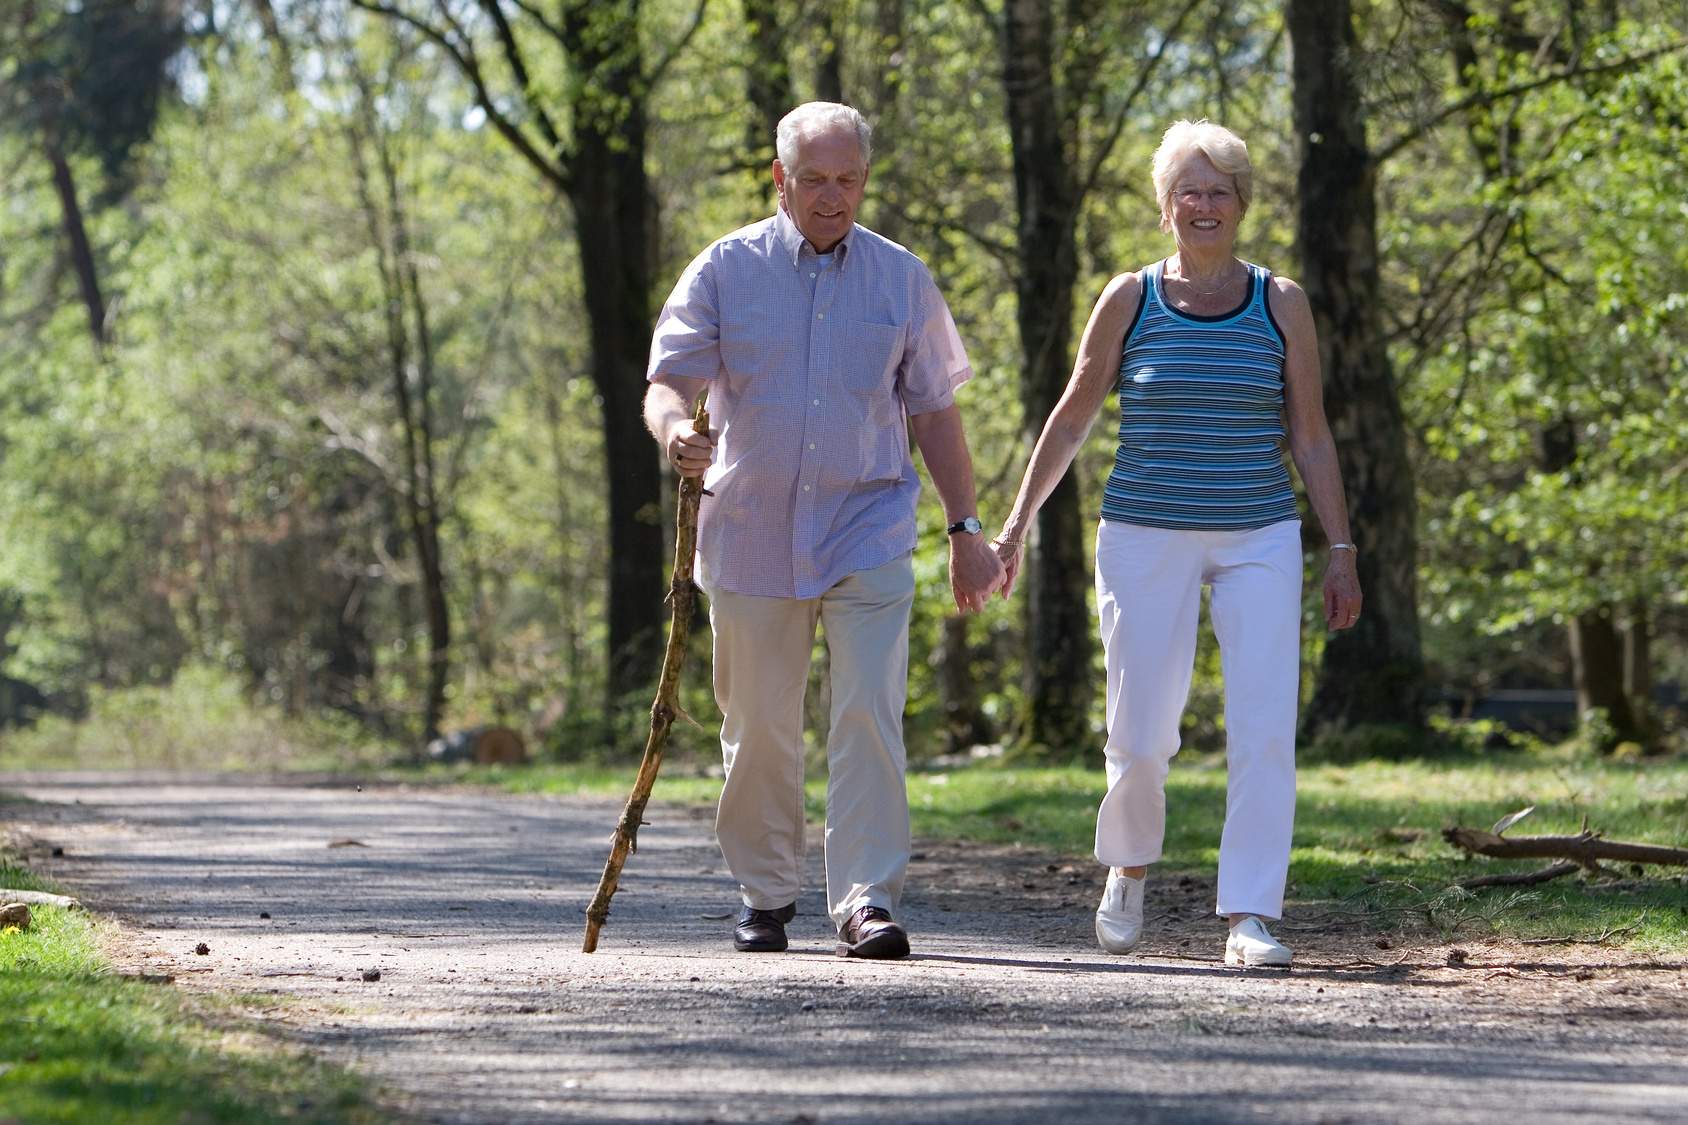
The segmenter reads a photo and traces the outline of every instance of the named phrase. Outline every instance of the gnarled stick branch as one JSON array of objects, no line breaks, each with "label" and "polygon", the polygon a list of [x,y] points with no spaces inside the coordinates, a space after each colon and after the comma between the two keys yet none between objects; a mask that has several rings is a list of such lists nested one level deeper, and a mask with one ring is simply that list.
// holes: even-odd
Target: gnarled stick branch
[{"label": "gnarled stick branch", "polygon": [[1443,830],[1444,840],[1465,851],[1497,858],[1552,858],[1572,861],[1590,872],[1598,873],[1600,860],[1665,865],[1688,865],[1688,849],[1627,842],[1605,840],[1596,833],[1586,830],[1574,836],[1533,836],[1505,837],[1479,829],[1455,826]]},{"label": "gnarled stick branch", "polygon": [[[671,625],[657,692],[651,711],[651,724],[639,772],[614,833],[611,850],[597,889],[586,913],[588,919],[582,951],[590,954],[596,950],[599,931],[608,917],[610,900],[617,888],[620,874],[629,853],[636,850],[637,833],[662,760],[668,733],[675,719],[686,715],[678,702],[678,687],[697,591],[692,581],[699,507],[703,492],[702,477],[682,477],[677,509],[675,557],[671,587],[666,599],[671,607]],[[698,397],[693,422],[694,432],[703,433],[709,429],[706,389]]]}]

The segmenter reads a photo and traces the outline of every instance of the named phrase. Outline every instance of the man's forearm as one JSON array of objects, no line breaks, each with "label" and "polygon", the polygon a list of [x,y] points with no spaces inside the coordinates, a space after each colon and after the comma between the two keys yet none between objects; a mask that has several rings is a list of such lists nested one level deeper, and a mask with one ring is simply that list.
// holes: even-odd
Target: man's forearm
[{"label": "man's forearm", "polygon": [[945,409],[909,417],[910,426],[948,521],[952,522],[977,514],[975,482],[959,409],[953,404]]},{"label": "man's forearm", "polygon": [[661,381],[649,382],[644,400],[643,415],[647,428],[660,445],[666,446],[675,424],[690,419],[694,402],[703,380],[667,376]]}]

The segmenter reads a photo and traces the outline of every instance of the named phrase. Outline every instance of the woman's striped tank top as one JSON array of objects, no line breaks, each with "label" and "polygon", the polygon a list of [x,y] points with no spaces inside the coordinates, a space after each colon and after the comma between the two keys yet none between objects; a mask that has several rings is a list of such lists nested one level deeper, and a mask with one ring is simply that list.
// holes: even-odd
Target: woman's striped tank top
[{"label": "woman's striped tank top", "polygon": [[1199,316],[1174,309],[1163,299],[1163,261],[1145,269],[1142,301],[1123,348],[1119,387],[1121,420],[1115,464],[1106,484],[1101,516],[1109,520],[1161,528],[1246,531],[1297,517],[1297,507],[1282,455],[1285,344],[1267,305],[1268,270],[1249,263],[1249,295],[1238,309],[1219,316]]}]

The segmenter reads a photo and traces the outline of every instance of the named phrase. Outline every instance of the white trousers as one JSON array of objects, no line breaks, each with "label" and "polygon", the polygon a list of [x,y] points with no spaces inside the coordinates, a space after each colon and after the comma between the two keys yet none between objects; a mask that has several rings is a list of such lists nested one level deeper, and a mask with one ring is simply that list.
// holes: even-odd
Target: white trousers
[{"label": "white trousers", "polygon": [[1105,865],[1127,867],[1149,865],[1161,859],[1165,825],[1165,780],[1180,743],[1180,721],[1191,685],[1202,585],[1211,586],[1210,615],[1221,653],[1227,739],[1227,805],[1219,859],[1217,913],[1280,918],[1288,867],[1295,803],[1295,735],[1299,682],[1299,639],[1302,562],[1299,520],[1289,520],[1251,531],[1201,531],[1160,529],[1103,520],[1096,536],[1096,584],[1107,679],[1107,792],[1098,811],[1095,855]]},{"label": "white trousers", "polygon": [[721,737],[726,777],[718,809],[717,838],[746,905],[771,910],[797,901],[804,849],[804,699],[817,620],[823,625],[830,659],[831,708],[825,861],[829,914],[839,927],[859,907],[870,905],[896,910],[911,850],[902,723],[907,690],[908,626],[915,588],[910,555],[885,565],[853,574],[813,599],[758,597],[718,589],[700,568],[699,579],[709,597],[714,643],[714,687],[723,718]]}]

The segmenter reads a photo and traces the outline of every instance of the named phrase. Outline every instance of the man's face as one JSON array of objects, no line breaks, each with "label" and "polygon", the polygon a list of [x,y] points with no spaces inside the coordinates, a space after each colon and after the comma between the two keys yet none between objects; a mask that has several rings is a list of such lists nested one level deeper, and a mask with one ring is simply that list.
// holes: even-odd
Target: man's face
[{"label": "man's face", "polygon": [[858,140],[852,129],[830,128],[800,138],[794,168],[785,168],[777,158],[772,164],[773,176],[782,206],[818,253],[828,253],[850,232],[865,191],[868,170],[863,166]]}]

